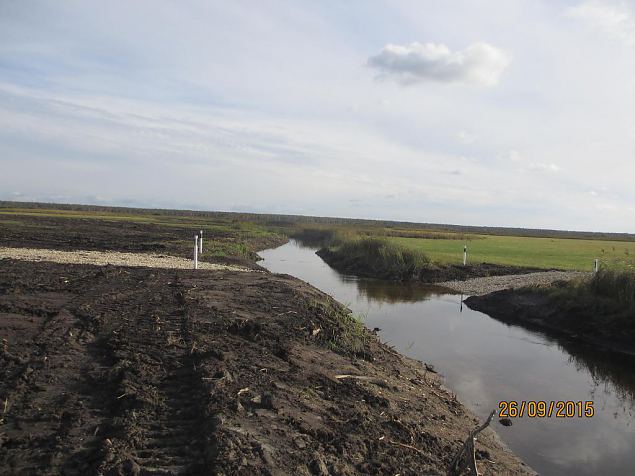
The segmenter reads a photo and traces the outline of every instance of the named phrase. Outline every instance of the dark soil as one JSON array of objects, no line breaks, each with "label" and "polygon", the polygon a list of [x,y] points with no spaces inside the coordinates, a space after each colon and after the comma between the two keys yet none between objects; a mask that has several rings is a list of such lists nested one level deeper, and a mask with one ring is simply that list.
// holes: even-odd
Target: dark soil
[{"label": "dark soil", "polygon": [[471,264],[466,266],[449,264],[448,265],[430,264],[415,275],[393,275],[373,269],[363,262],[342,257],[328,248],[322,248],[316,252],[327,264],[340,272],[361,277],[399,280],[400,281],[419,281],[430,284],[458,280],[463,281],[471,278],[523,274],[546,270],[542,269],[483,263],[479,264]]},{"label": "dark soil", "polygon": [[[367,329],[360,333],[346,318],[346,311],[324,294],[295,278],[259,273],[106,267],[0,260],[0,474],[247,474],[443,474],[461,443],[477,422],[441,384],[440,379],[419,363],[404,358],[382,344]],[[518,459],[503,449],[492,434],[485,434],[477,440],[480,474],[519,474],[528,471]]]},{"label": "dark soil", "polygon": [[[133,252],[148,252],[190,258],[192,253],[193,238],[199,229],[185,225],[179,226],[148,223],[142,221],[27,215],[6,215],[0,214],[0,246],[13,247],[44,248],[60,250],[87,250]],[[250,252],[246,257],[227,256],[221,257],[204,254],[199,259],[210,261],[247,267],[254,267],[254,261],[257,257],[256,252],[263,249],[275,247],[285,243],[287,239],[281,236],[240,237],[228,227],[226,231],[216,229],[205,231],[204,236],[205,242],[212,240],[222,243],[245,243]]]},{"label": "dark soil", "polygon": [[481,296],[471,296],[464,301],[472,309],[483,312],[496,319],[506,323],[542,331],[555,337],[565,337],[571,340],[590,345],[595,348],[635,355],[635,316],[632,309],[626,309],[611,300],[588,295],[580,295],[570,292],[570,283],[560,282],[548,287],[534,287],[500,291]]}]

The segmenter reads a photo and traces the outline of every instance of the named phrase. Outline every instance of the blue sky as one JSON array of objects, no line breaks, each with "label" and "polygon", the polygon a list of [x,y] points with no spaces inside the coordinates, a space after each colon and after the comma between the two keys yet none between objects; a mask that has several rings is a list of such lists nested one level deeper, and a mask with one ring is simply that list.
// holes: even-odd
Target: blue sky
[{"label": "blue sky", "polygon": [[168,1],[34,1],[0,2],[0,199],[28,200],[360,217],[450,223],[635,232],[635,160],[635,9],[628,1],[389,1],[260,2]]}]

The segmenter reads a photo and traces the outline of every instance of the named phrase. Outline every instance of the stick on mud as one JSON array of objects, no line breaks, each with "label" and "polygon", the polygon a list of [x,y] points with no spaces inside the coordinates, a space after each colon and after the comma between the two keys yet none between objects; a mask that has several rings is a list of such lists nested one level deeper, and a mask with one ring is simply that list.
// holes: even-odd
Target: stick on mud
[{"label": "stick on mud", "polygon": [[5,415],[6,415],[8,407],[8,403],[9,401],[7,397],[4,402],[4,406],[1,417],[0,418],[0,424],[4,424]]},{"label": "stick on mud", "polygon": [[471,476],[477,476],[479,475],[476,463],[475,452],[475,444],[476,436],[482,431],[489,426],[493,417],[497,413],[494,409],[489,415],[482,425],[475,429],[470,433],[453,460],[449,469],[448,475],[458,475],[463,473],[464,469],[468,469]]}]

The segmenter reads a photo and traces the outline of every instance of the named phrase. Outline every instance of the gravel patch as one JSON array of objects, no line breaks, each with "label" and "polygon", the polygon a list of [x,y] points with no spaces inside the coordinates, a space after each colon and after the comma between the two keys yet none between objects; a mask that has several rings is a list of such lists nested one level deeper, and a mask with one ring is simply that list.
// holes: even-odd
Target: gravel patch
[{"label": "gravel patch", "polygon": [[[69,264],[85,264],[101,266],[107,265],[175,269],[193,269],[193,260],[172,256],[153,254],[119,252],[113,251],[90,251],[86,250],[70,251],[63,251],[47,249],[16,248],[0,247],[0,259],[8,258],[26,261],[44,261]],[[228,265],[203,262],[199,261],[198,265],[199,269],[241,271],[246,272],[253,271],[246,268]]]},{"label": "gravel patch", "polygon": [[514,289],[534,285],[545,285],[550,284],[556,281],[569,281],[578,278],[589,276],[592,274],[587,272],[567,271],[547,271],[523,274],[472,278],[464,281],[451,281],[435,283],[435,285],[446,287],[461,293],[471,295],[482,295],[506,289]]}]

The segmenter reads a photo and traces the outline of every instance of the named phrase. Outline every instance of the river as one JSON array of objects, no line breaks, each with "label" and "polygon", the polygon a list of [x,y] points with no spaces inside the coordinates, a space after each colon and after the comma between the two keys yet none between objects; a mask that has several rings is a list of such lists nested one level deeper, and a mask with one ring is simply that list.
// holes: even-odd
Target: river
[{"label": "river", "polygon": [[518,327],[509,326],[460,304],[464,296],[443,293],[440,289],[414,284],[406,284],[356,278],[338,273],[321,260],[313,250],[293,240],[283,246],[262,252],[259,264],[273,272],[293,275],[329,294],[361,316],[368,328],[380,327],[379,337],[400,352],[433,365],[445,378],[446,384],[471,411],[483,418],[502,401],[594,401],[595,415],[591,418],[515,418],[510,428],[494,423],[495,430],[513,451],[540,474],[549,475],[635,474],[635,427],[633,417],[635,394],[635,361],[630,358],[592,350]]}]

